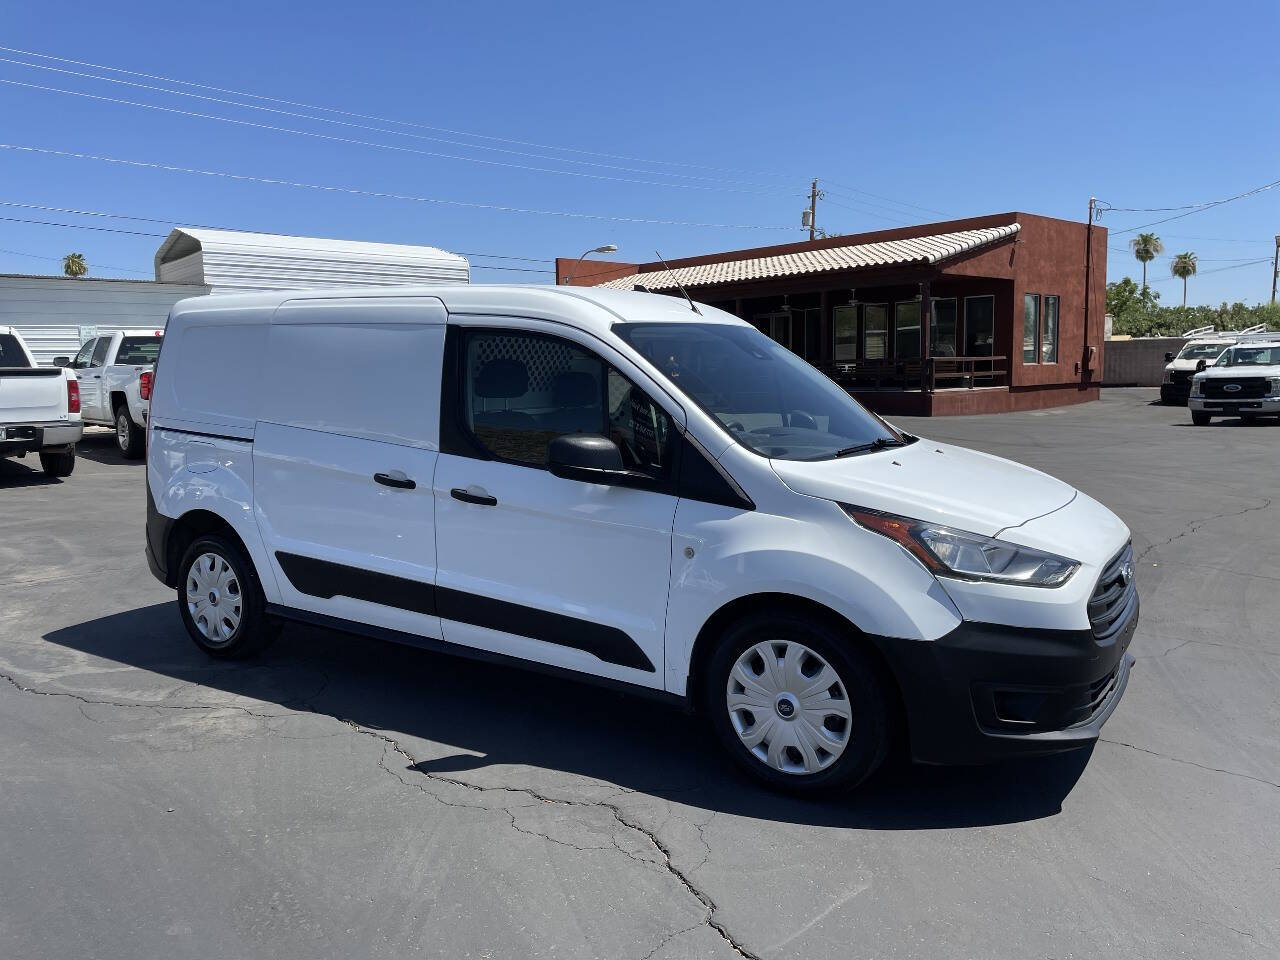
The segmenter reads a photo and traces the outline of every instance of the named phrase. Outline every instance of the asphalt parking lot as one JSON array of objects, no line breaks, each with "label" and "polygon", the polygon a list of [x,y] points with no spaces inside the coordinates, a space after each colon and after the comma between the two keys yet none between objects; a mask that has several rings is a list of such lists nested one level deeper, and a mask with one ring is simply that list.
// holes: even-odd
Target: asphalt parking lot
[{"label": "asphalt parking lot", "polygon": [[171,594],[151,578],[143,556],[144,466],[118,458],[109,432],[87,436],[73,477],[52,483],[22,462],[0,461],[0,957],[150,957],[733,958],[1246,958],[1280,956],[1280,474],[1280,425],[1192,427],[1186,409],[1152,405],[1154,390],[1115,390],[1094,404],[1037,413],[899,422],[910,431],[1008,456],[1059,476],[1112,507],[1133,529],[1144,615],[1131,649],[1139,660],[1125,699],[1092,752],[974,769],[895,767],[852,796],[820,802],[790,800],[758,789],[725,765],[683,714],[616,693],[295,626],[259,660],[233,666],[206,660],[184,635]]}]

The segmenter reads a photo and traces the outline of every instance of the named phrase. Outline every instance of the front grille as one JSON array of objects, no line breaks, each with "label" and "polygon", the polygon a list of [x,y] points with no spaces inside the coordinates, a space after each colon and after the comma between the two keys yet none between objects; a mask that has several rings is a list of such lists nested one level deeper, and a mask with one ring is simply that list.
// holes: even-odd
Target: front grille
[{"label": "front grille", "polygon": [[1185,370],[1175,370],[1170,372],[1170,382],[1176,384],[1183,385],[1189,383],[1195,371]]},{"label": "front grille", "polygon": [[1202,396],[1209,398],[1235,400],[1258,399],[1268,395],[1269,381],[1262,377],[1242,377],[1240,378],[1205,378],[1201,383]]},{"label": "front grille", "polygon": [[1094,636],[1101,642],[1109,641],[1126,625],[1133,606],[1137,601],[1137,595],[1133,564],[1133,553],[1131,544],[1126,546],[1105,567],[1099,579],[1088,604],[1088,614]]}]

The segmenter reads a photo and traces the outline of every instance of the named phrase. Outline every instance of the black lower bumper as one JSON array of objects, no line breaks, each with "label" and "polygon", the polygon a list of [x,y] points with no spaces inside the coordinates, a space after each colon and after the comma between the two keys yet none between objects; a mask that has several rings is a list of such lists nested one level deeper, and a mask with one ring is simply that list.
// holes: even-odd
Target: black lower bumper
[{"label": "black lower bumper", "polygon": [[1127,650],[1138,621],[1138,607],[1135,602],[1128,621],[1104,644],[1098,643],[1090,630],[1070,631],[1019,628],[967,621],[936,641],[881,640],[879,644],[897,678],[906,710],[912,756],[920,762],[946,764],[982,763],[1012,756],[1047,754],[1091,745],[1123,696],[1134,660]]},{"label": "black lower bumper", "polygon": [[149,568],[153,576],[162,583],[172,588],[177,586],[168,569],[168,550],[169,534],[174,521],[158,512],[151,492],[148,486],[147,495],[147,514],[145,536],[146,543],[145,552]]}]

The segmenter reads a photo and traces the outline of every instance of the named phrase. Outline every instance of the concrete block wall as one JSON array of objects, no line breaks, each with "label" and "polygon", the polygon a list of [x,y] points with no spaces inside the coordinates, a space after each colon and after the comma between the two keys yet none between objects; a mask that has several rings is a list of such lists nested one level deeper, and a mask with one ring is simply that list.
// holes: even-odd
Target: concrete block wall
[{"label": "concrete block wall", "polygon": [[1187,341],[1181,337],[1166,337],[1126,340],[1110,340],[1106,342],[1103,354],[1102,386],[1158,386],[1162,382],[1167,352],[1178,353]]}]

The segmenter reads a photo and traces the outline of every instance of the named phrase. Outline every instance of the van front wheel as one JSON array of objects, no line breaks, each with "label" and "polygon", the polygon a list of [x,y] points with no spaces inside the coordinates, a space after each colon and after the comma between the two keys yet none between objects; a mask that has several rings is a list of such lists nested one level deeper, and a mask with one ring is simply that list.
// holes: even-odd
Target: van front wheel
[{"label": "van front wheel", "polygon": [[238,547],[219,535],[199,536],[186,550],[180,565],[183,575],[178,588],[180,614],[191,639],[208,655],[222,659],[242,659],[256,654],[275,637],[279,627],[265,615],[265,599],[251,563]]},{"label": "van front wheel", "polygon": [[870,776],[884,760],[890,744],[890,711],[881,670],[855,646],[855,640],[818,619],[786,613],[758,615],[738,622],[728,629],[705,670],[702,703],[719,741],[741,767],[768,785],[791,792],[821,792],[852,788]]}]

